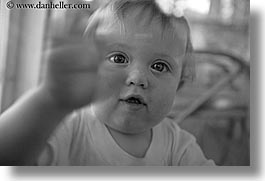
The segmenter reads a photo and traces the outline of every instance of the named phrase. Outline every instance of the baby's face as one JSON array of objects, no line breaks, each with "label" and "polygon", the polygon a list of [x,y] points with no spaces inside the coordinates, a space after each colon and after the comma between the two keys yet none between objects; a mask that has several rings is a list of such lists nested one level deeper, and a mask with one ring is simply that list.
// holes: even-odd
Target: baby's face
[{"label": "baby's face", "polygon": [[[187,39],[186,27],[180,23],[177,27],[177,31],[173,32],[169,30],[165,30],[162,37],[162,30],[157,22],[154,21],[147,26],[143,26],[145,19],[143,18],[140,22],[135,20],[133,15],[126,18],[123,25],[115,23],[110,26],[106,23],[99,26],[96,33],[97,38],[101,45],[101,50],[105,58],[99,68],[99,73],[100,77],[99,84],[100,86],[96,96],[102,98],[92,106],[97,117],[104,123],[113,129],[123,133],[128,133],[132,134],[141,133],[148,130],[158,124],[167,115],[171,108],[181,76],[182,62],[185,54],[185,50]],[[110,16],[105,22],[113,22]]]}]

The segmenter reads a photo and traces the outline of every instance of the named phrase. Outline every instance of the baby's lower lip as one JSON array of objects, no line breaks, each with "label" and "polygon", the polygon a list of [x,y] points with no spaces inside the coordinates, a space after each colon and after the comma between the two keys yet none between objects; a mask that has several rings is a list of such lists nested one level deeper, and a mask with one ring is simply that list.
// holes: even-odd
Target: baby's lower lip
[{"label": "baby's lower lip", "polygon": [[134,111],[139,110],[145,107],[145,105],[141,103],[142,104],[132,103],[131,103],[127,101],[123,100],[119,101],[125,106],[131,110],[136,110]]}]

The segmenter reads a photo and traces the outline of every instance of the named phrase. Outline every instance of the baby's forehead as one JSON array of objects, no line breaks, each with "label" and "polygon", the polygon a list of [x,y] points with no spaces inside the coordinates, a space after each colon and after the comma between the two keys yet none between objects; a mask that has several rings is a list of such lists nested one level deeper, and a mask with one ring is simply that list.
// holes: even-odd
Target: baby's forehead
[{"label": "baby's forehead", "polygon": [[173,33],[178,34],[187,35],[187,32],[188,28],[186,22],[182,21],[181,21],[180,17],[179,19],[172,17],[167,16],[160,13],[154,13],[150,10],[146,9],[147,10],[143,10],[143,8],[133,8],[131,9],[126,11],[126,13],[119,12],[109,9],[102,11],[100,16],[103,23],[103,24],[107,24],[115,26],[116,25],[120,25],[121,27],[120,28],[124,28],[138,27],[138,30],[143,30],[150,31],[150,29],[156,30],[157,32],[166,33]]},{"label": "baby's forehead", "polygon": [[135,11],[129,11],[125,16],[121,17],[117,16],[112,11],[108,12],[102,16],[101,23],[97,30],[97,34],[103,34],[111,36],[116,35],[120,35],[115,38],[129,37],[137,39],[155,39],[163,41],[164,40],[174,40],[175,42],[182,43],[186,44],[188,38],[188,34],[187,27],[183,22],[172,19],[171,22],[166,22],[167,24],[160,19],[156,17],[152,18],[150,17],[150,13],[146,12],[147,13],[142,13],[140,18],[139,12]]},{"label": "baby's forehead", "polygon": [[158,19],[154,19],[150,21],[146,18],[139,19],[135,14],[130,14],[121,19],[114,16],[106,16],[97,30],[97,35],[98,35],[109,42],[126,42],[126,44],[133,44],[134,42],[141,43],[151,44],[155,46],[158,44],[164,45],[166,49],[167,48],[177,47],[177,48],[181,55],[186,50],[186,46],[188,37],[187,28],[180,22],[175,22],[174,26],[162,26],[160,21]]}]

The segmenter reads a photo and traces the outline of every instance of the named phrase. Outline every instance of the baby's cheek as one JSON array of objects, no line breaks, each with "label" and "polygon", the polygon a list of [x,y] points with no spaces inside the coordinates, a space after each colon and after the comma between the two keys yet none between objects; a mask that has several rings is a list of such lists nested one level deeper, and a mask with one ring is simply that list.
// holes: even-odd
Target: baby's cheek
[{"label": "baby's cheek", "polygon": [[168,91],[164,89],[163,90],[161,89],[159,94],[158,94],[153,98],[155,99],[154,106],[155,107],[154,114],[160,114],[156,116],[160,116],[163,119],[169,112],[170,111],[173,104],[175,92],[170,90],[171,91]]},{"label": "baby's cheek", "polygon": [[102,77],[106,83],[108,88],[112,90],[118,90],[116,89],[120,90],[123,85],[124,87],[125,80],[125,76],[126,78],[125,72],[121,70],[114,69],[108,68],[110,69],[106,69],[102,74]]},{"label": "baby's cheek", "polygon": [[169,93],[164,95],[164,99],[160,101],[163,102],[163,105],[160,105],[164,107],[166,114],[169,112],[173,104],[174,100],[174,95],[173,97],[172,92],[167,92]]},{"label": "baby's cheek", "polygon": [[101,67],[103,68],[100,68],[98,73],[99,75],[99,80],[98,85],[100,94],[104,96],[104,97],[108,97],[114,95],[119,95],[122,87],[124,85],[125,79],[125,73],[116,69],[117,70],[115,70],[111,68]]}]

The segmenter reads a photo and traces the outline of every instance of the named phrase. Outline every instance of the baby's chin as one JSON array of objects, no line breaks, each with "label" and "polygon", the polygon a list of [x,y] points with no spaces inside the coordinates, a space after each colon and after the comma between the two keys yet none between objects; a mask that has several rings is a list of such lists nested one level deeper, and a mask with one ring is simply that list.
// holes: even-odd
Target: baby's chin
[{"label": "baby's chin", "polygon": [[144,133],[149,131],[153,128],[152,127],[148,128],[144,127],[137,127],[121,126],[117,126],[111,125],[104,123],[108,129],[110,131],[114,131],[121,134],[128,135],[135,135],[144,134]]}]

